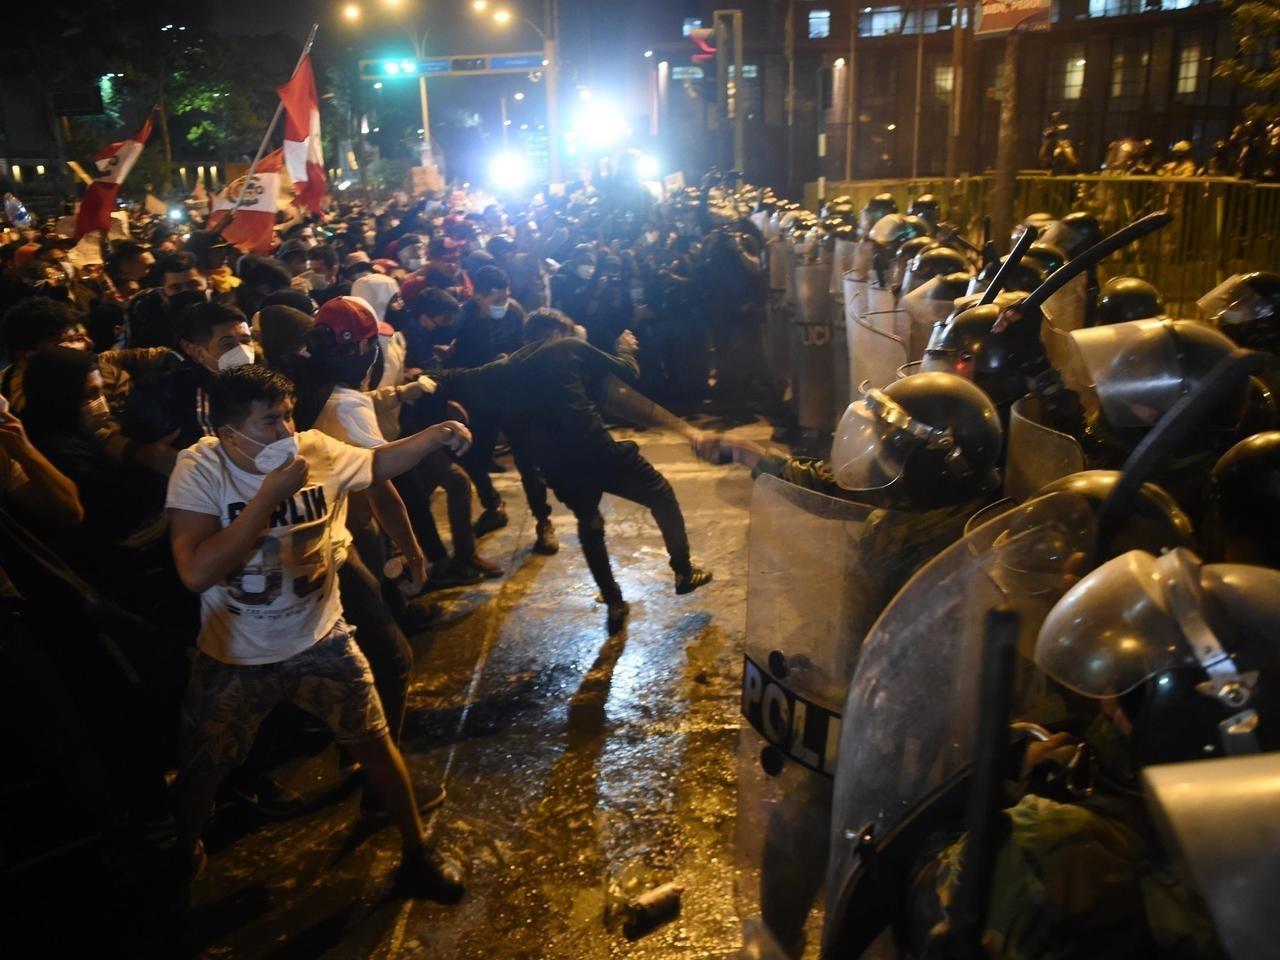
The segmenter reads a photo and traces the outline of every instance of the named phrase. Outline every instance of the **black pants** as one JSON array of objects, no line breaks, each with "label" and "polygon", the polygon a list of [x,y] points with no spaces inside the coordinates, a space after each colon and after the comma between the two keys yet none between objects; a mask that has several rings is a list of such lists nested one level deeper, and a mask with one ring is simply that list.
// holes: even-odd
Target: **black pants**
[{"label": "black pants", "polygon": [[[482,414],[473,416],[470,426],[473,436],[472,445],[459,461],[474,484],[481,504],[486,509],[495,509],[502,504],[502,499],[496,490],[489,475],[488,470],[502,425],[497,419]],[[522,445],[508,433],[514,459],[531,513],[539,522],[550,517],[550,507],[547,497],[547,486],[536,466]]]},{"label": "black pants", "polygon": [[430,498],[435,489],[442,487],[445,491],[454,557],[467,561],[476,553],[471,511],[471,483],[465,470],[445,451],[437,450],[426,457],[411,471],[392,480],[403,500],[414,531],[429,561],[434,564],[447,558],[449,553],[440,537],[431,509]]},{"label": "black pants", "polygon": [[689,545],[682,512],[670,483],[640,454],[636,443],[627,441],[614,444],[605,455],[555,485],[557,496],[576,516],[582,549],[594,579],[607,603],[621,599],[621,591],[613,576],[605,541],[604,520],[598,508],[603,494],[608,493],[641,505],[650,510],[661,531],[672,568],[678,576],[691,571]]},{"label": "black pants", "polygon": [[412,648],[384,602],[378,581],[353,550],[349,550],[347,560],[339,569],[339,586],[345,618],[355,629],[356,642],[370,663],[377,691],[386,715],[392,740],[399,742],[405,714],[407,694],[413,659]]}]

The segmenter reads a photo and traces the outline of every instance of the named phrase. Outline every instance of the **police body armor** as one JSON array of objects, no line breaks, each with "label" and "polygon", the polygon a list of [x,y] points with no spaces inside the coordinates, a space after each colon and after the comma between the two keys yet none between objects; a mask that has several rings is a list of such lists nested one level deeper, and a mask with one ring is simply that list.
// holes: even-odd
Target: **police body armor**
[{"label": "police body armor", "polygon": [[815,943],[820,925],[822,880],[841,709],[866,631],[918,563],[958,537],[962,518],[947,524],[920,524],[918,512],[890,510],[836,498],[763,474],[754,485],[751,509],[747,619],[739,745],[739,794],[736,830],[740,910],[742,916],[761,916],[781,942],[791,944],[806,934]]},{"label": "police body armor", "polygon": [[791,318],[790,352],[791,356],[791,379],[800,429],[829,431],[834,424],[832,392],[833,388],[831,305],[829,286],[831,268],[830,251],[816,239],[800,237],[789,242],[786,247],[790,264],[795,313]]}]

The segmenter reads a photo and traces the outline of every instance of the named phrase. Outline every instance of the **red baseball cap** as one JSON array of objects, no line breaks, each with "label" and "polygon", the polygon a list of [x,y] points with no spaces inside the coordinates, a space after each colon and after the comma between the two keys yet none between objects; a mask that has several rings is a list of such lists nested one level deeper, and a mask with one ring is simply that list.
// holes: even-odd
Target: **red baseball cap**
[{"label": "red baseball cap", "polygon": [[341,296],[329,300],[318,311],[315,318],[316,324],[326,326],[332,329],[338,343],[357,343],[376,336],[379,328],[376,314],[371,306],[362,298],[351,296]]}]

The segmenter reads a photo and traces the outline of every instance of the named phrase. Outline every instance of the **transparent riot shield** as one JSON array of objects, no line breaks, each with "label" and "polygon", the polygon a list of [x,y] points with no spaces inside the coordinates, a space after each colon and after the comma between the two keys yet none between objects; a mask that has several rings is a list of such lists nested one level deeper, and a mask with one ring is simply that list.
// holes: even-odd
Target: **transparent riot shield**
[{"label": "transparent riot shield", "polygon": [[792,944],[808,929],[810,943],[817,940],[835,757],[840,727],[840,709],[858,658],[862,636],[914,567],[960,535],[961,524],[921,523],[915,514],[880,509],[826,496],[764,474],[753,488],[749,537],[749,573],[739,748],[739,802],[735,833],[741,915],[762,917],[783,944]]},{"label": "transparent riot shield", "polygon": [[814,259],[793,252],[793,278],[796,308],[791,320],[791,337],[792,385],[798,423],[802,429],[829,431],[834,424],[833,412],[831,298],[828,287],[831,264],[824,256]]},{"label": "transparent riot shield", "polygon": [[773,238],[768,241],[766,245],[771,290],[784,291],[788,288],[788,255],[785,242],[779,238]]},{"label": "transparent riot shield", "polygon": [[856,387],[852,385],[851,372],[848,360],[849,356],[848,347],[846,313],[841,296],[837,294],[832,301],[832,346],[831,357],[833,369],[832,375],[833,381],[834,422],[838,423],[847,406],[854,398]]},{"label": "transparent riot shield", "polygon": [[897,379],[897,372],[908,360],[909,345],[911,334],[911,317],[906,311],[890,310],[870,313],[858,317],[848,331],[849,347],[851,362],[851,381],[858,390],[865,383],[871,388],[881,388]]},{"label": "transparent riot shield", "polygon": [[[1019,616],[1019,663],[1012,700],[1014,717],[1046,723],[1062,719],[1062,703],[1030,661],[1037,631],[1055,602],[1076,582],[1094,539],[1093,512],[1083,498],[1056,493],[1001,514],[937,556],[917,572],[886,609],[866,637],[844,707],[833,802],[824,956],[854,956],[895,920],[883,909],[885,885],[910,885],[910,866],[893,877],[867,872],[874,855],[877,872],[891,862],[870,851],[919,823],[924,811],[935,811],[973,761],[973,739],[981,711],[978,695],[988,611],[1003,604]],[[963,828],[963,817],[945,826],[958,834]],[[892,862],[907,864],[920,849]]]},{"label": "transparent riot shield", "polygon": [[1084,328],[1086,317],[1086,302],[1088,294],[1087,274],[1082,272],[1047,299],[1041,308],[1043,319],[1041,330],[1041,339],[1050,363],[1061,371],[1071,358],[1068,335],[1071,331]]},{"label": "transparent riot shield", "polygon": [[899,299],[898,308],[907,311],[911,319],[908,347],[909,359],[913,361],[921,359],[935,325],[945,321],[951,314],[954,308],[954,301],[950,299],[935,299],[934,293],[941,284],[942,277],[936,277]]},{"label": "transparent riot shield", "polygon": [[1004,493],[1015,501],[1023,501],[1034,495],[1046,485],[1060,478],[1086,469],[1085,455],[1078,439],[1044,424],[1039,402],[1033,395],[1016,401],[1011,407],[1006,456]]},{"label": "transparent riot shield", "polygon": [[842,294],[842,280],[845,275],[856,268],[857,252],[859,241],[837,238],[834,242],[832,255],[833,267],[830,283],[830,292],[838,297]]}]

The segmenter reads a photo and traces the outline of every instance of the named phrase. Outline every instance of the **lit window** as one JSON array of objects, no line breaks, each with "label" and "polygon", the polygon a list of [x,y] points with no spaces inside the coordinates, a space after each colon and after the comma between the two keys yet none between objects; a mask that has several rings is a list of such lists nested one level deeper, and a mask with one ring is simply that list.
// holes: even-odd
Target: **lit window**
[{"label": "lit window", "polygon": [[1086,62],[1084,44],[1080,43],[1059,44],[1052,49],[1049,70],[1049,99],[1057,102],[1078,100],[1083,96]]},{"label": "lit window", "polygon": [[693,30],[702,28],[703,24],[703,20],[699,18],[686,18],[683,20],[682,35],[686,38],[690,36]]},{"label": "lit window", "polygon": [[1150,57],[1149,42],[1148,38],[1131,38],[1117,42],[1113,48],[1111,76],[1111,101],[1127,101],[1134,106],[1146,95],[1148,71]]},{"label": "lit window", "polygon": [[934,81],[933,85],[935,96],[940,99],[948,99],[954,90],[954,67],[950,65],[938,65],[934,67],[933,76]]},{"label": "lit window", "polygon": [[808,12],[808,39],[825,39],[830,37],[830,27],[831,13],[829,9],[816,9]]},{"label": "lit window", "polygon": [[672,68],[671,75],[674,80],[700,80],[704,78],[704,72],[702,68],[698,66],[677,66]]},{"label": "lit window", "polygon": [[1175,91],[1178,96],[1193,97],[1206,91],[1211,68],[1211,57],[1205,50],[1200,32],[1195,32],[1183,38],[1179,50],[1175,86]]}]

